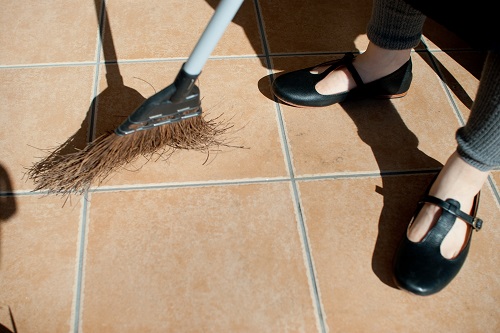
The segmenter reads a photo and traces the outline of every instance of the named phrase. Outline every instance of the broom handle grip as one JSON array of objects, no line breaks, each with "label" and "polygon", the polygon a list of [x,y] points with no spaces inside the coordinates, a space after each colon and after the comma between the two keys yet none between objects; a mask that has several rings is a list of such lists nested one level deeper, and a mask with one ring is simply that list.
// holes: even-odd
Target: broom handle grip
[{"label": "broom handle grip", "polygon": [[236,14],[244,0],[221,0],[216,9],[212,17],[188,59],[184,65],[183,68],[187,74],[195,76],[199,75],[206,62],[220,39]]}]

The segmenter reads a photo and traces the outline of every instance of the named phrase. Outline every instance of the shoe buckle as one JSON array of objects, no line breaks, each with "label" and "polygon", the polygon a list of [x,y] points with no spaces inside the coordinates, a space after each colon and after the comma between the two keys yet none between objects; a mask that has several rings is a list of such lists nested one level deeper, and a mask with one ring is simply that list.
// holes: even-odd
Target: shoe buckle
[{"label": "shoe buckle", "polygon": [[483,221],[479,218],[474,217],[472,221],[472,227],[477,231],[479,231],[482,227]]}]

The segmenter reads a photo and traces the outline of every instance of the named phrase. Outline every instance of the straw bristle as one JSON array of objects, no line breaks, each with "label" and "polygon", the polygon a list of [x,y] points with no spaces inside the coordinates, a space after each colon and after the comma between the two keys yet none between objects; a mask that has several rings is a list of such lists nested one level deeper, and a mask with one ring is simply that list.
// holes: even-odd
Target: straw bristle
[{"label": "straw bristle", "polygon": [[155,154],[160,158],[169,158],[175,150],[186,149],[206,152],[230,145],[222,137],[232,126],[218,118],[207,121],[202,116],[197,116],[176,123],[159,126],[153,129],[140,131],[124,136],[120,136],[112,132],[102,135],[90,143],[83,149],[76,149],[72,152],[63,154],[61,152],[63,145],[52,151],[44,158],[28,169],[27,176],[35,182],[35,191],[46,190],[50,194],[60,194],[64,195],[81,194],[91,185],[99,185],[113,172],[136,160],[140,156],[144,156],[149,161]]}]

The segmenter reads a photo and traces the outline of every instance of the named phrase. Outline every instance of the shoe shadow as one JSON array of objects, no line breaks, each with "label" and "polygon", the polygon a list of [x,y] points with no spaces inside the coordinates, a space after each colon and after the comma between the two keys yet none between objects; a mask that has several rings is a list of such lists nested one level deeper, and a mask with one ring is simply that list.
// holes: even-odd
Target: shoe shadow
[{"label": "shoe shadow", "polygon": [[[360,138],[371,147],[380,171],[382,175],[383,187],[375,190],[384,197],[384,205],[379,217],[378,234],[374,249],[372,260],[372,270],[382,282],[389,286],[396,288],[392,278],[392,259],[396,249],[412,217],[418,201],[424,193],[433,177],[441,169],[442,164],[424,153],[418,149],[418,140],[404,123],[391,101],[387,100],[366,100],[341,103],[343,108],[356,124]],[[416,52],[447,85],[453,94],[468,108],[472,106],[473,100],[458,81],[439,59],[434,56],[432,52],[421,51]],[[271,89],[271,81],[282,73],[280,72],[262,77],[258,82],[258,87],[262,95],[273,101],[284,104],[273,96]],[[462,62],[473,75],[479,76],[482,66],[479,60],[479,67],[472,62]],[[398,170],[412,171],[412,177],[393,177],[391,174]],[[309,65],[293,68],[284,68],[283,73],[300,68],[312,66],[322,61],[318,61]],[[483,55],[479,53],[472,60],[480,59]],[[286,63],[294,63],[288,60],[282,67],[287,67]],[[459,55],[456,59],[463,60]]]},{"label": "shoe shadow", "polygon": [[[396,288],[392,278],[392,259],[396,249],[410,221],[417,203],[432,178],[442,167],[441,163],[422,152],[418,147],[419,141],[415,134],[408,128],[390,100],[382,100],[366,99],[341,103],[342,107],[356,125],[359,137],[370,147],[378,165],[379,170],[382,175],[382,187],[373,190],[383,196],[383,207],[379,217],[378,226],[378,233],[372,258],[372,270],[379,279],[387,285]],[[259,80],[258,87],[262,94],[271,100],[275,99],[270,88],[270,76],[265,76]],[[402,172],[413,174],[410,176],[398,175]]]},{"label": "shoe shadow", "polygon": [[63,143],[55,148],[43,149],[36,147],[48,154],[33,165],[28,171],[28,178],[34,179],[35,183],[35,191],[46,189],[37,187],[36,180],[36,176],[46,170],[50,170],[51,166],[63,160],[64,156],[74,153],[85,148],[89,142],[102,135],[113,132],[133,111],[147,99],[138,92],[132,88],[125,86],[116,59],[117,59],[109,21],[109,18],[104,3],[101,8],[101,1],[94,0],[95,4],[96,14],[99,27],[102,51],[105,63],[104,67],[106,74],[106,88],[95,97],[91,103],[83,120],[79,129],[69,138]]},{"label": "shoe shadow", "polygon": [[[442,167],[441,163],[422,152],[418,147],[418,138],[407,127],[391,101],[387,100],[363,100],[345,102],[340,104],[356,125],[359,136],[371,149],[378,165],[382,178],[382,188],[377,187],[375,191],[383,196],[383,206],[378,223],[378,233],[372,258],[372,269],[376,276],[386,285],[396,288],[392,278],[392,264],[393,256],[412,216],[418,200],[425,190],[434,174]],[[407,176],[397,175],[400,170],[426,174],[421,176]]]},{"label": "shoe shadow", "polygon": [[[405,233],[408,225],[413,215],[418,201],[424,193],[433,177],[442,167],[441,163],[423,152],[418,147],[419,141],[415,134],[407,127],[391,100],[382,100],[366,99],[340,103],[343,109],[356,125],[358,134],[362,141],[370,147],[382,177],[382,186],[373,190],[383,196],[383,205],[378,222],[378,232],[372,257],[372,269],[375,275],[385,284],[396,289],[392,276],[392,265],[393,257],[401,238]],[[269,77],[267,76],[259,81],[258,85],[263,95],[272,100],[275,99],[270,89]],[[401,175],[402,170],[406,173],[412,175]]]}]

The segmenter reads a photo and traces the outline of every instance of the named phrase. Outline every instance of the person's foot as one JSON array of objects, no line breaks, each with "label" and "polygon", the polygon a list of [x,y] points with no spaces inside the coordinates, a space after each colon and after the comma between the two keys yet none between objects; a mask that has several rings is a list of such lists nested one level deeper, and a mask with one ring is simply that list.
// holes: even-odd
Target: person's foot
[{"label": "person's foot", "polygon": [[[467,163],[455,151],[450,157],[439,174],[428,194],[444,200],[449,199],[455,199],[460,203],[462,212],[469,214],[471,210],[474,198],[481,189],[485,182],[489,173],[480,171]],[[466,243],[470,226],[458,218],[451,229],[444,239],[441,245],[441,253],[445,258],[450,259],[455,257],[459,254]],[[425,204],[411,225],[408,231],[408,239],[413,242],[421,242],[432,226],[437,222],[438,214],[441,208],[430,204]]]},{"label": "person's foot", "polygon": [[385,50],[370,43],[367,49],[363,54],[356,57],[351,53],[346,53],[344,57],[315,66],[279,74],[273,81],[271,88],[274,96],[283,103],[297,107],[324,107],[343,102],[348,99],[376,98],[381,99],[399,98],[405,96],[409,89],[412,79],[412,65],[410,57],[411,49],[403,50]]},{"label": "person's foot", "polygon": [[[352,64],[358,72],[363,82],[368,83],[376,80],[392,73],[398,69],[410,59],[411,49],[401,50],[391,50],[383,49],[371,43],[370,43],[366,51],[355,58]],[[337,70],[331,72],[322,80],[318,82],[315,88],[318,93],[324,95],[330,95],[345,92],[351,90],[357,86],[354,80],[347,69],[342,67]],[[315,74],[323,72],[329,66],[315,67],[311,73]]]}]

